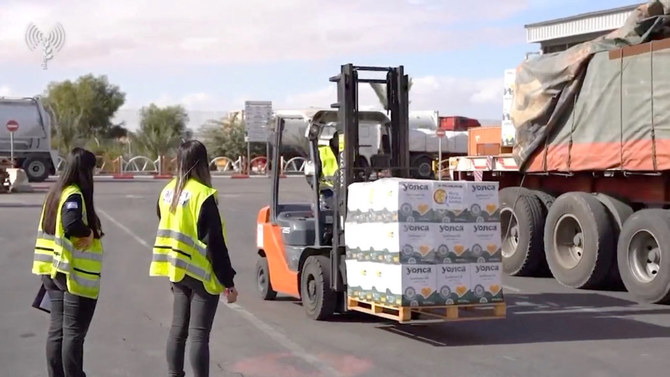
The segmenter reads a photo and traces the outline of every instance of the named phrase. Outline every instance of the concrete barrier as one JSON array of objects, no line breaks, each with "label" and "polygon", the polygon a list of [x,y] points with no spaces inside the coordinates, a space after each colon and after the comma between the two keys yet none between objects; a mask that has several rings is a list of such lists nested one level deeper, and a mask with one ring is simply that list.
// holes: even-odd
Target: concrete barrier
[{"label": "concrete barrier", "polygon": [[9,175],[10,185],[10,192],[14,192],[18,193],[23,192],[33,192],[33,189],[28,180],[27,173],[22,169],[14,168],[10,168],[6,170]]}]

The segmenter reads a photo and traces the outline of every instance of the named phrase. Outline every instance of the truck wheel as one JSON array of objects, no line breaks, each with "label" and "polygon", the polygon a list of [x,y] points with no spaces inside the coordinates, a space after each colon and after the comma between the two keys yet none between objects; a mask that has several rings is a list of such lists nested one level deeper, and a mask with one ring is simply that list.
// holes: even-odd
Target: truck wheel
[{"label": "truck wheel", "polygon": [[432,179],[436,176],[433,170],[433,163],[430,157],[426,156],[419,156],[412,160],[411,167],[412,177],[419,179]]},{"label": "truck wheel", "polygon": [[276,298],[277,292],[273,290],[270,280],[270,276],[268,263],[266,257],[260,257],[257,261],[256,266],[257,286],[263,300],[272,300]]},{"label": "truck wheel", "polygon": [[[634,212],[631,206],[626,202],[605,194],[598,193],[594,195],[607,209],[612,219],[615,231],[616,231],[615,236],[618,239],[625,222]],[[608,285],[611,290],[624,291],[625,287],[622,281],[616,260],[615,259],[614,266],[616,268],[611,268],[608,280]]]},{"label": "truck wheel", "polygon": [[670,303],[670,211],[657,209],[636,211],[624,224],[617,246],[618,260],[618,265],[621,277],[625,286],[635,299],[641,302],[656,304],[665,304]]},{"label": "truck wheel", "polygon": [[330,262],[328,257],[319,255],[308,257],[305,262],[301,274],[301,296],[302,304],[308,316],[315,320],[322,320],[327,318],[334,314],[337,301],[336,293],[330,289],[331,279]]},{"label": "truck wheel", "polygon": [[[530,190],[540,201],[542,205],[542,238],[543,242],[544,242],[544,227],[547,215],[556,198],[554,195],[540,190]],[[546,259],[546,255],[544,251],[544,243],[543,243],[542,248],[542,252],[543,256],[535,276],[542,277],[553,277],[547,263]]]},{"label": "truck wheel", "polygon": [[22,168],[25,171],[29,181],[32,182],[42,182],[48,178],[51,164],[46,161],[45,159],[37,157],[28,157],[23,161]]},{"label": "truck wheel", "polygon": [[544,217],[542,211],[542,205],[539,199],[526,189],[517,187],[509,187],[499,190],[500,214],[503,262],[503,271],[507,274],[514,276],[530,276],[538,272],[544,262],[543,240],[542,236]]},{"label": "truck wheel", "polygon": [[606,283],[611,268],[616,268],[615,259],[616,235],[608,212],[602,203],[590,193],[578,192],[571,192],[559,196],[549,210],[545,226],[544,240],[548,265],[554,277],[563,285],[573,288],[580,288],[589,289],[598,287]]}]

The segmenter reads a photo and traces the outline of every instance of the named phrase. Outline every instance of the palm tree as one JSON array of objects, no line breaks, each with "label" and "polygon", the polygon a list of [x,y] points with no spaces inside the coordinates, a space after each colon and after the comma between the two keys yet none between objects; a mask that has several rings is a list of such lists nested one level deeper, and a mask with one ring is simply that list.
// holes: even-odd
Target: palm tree
[{"label": "palm tree", "polygon": [[188,118],[184,109],[180,106],[169,106],[164,108],[160,108],[153,104],[140,110],[141,114],[140,128],[137,133],[131,134],[132,145],[136,145],[151,158],[155,159],[162,155],[168,155],[182,142],[191,137],[191,131],[187,129],[186,124]]}]

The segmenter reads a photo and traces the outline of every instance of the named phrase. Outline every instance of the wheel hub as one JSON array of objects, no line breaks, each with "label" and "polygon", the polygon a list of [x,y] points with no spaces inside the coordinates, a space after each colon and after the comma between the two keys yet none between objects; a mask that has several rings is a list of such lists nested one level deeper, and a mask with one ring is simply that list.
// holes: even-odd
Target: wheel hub
[{"label": "wheel hub", "polygon": [[502,253],[504,258],[508,258],[515,254],[519,242],[520,230],[517,219],[513,212],[509,209],[503,209],[501,213],[501,221],[502,245]]},{"label": "wheel hub", "polygon": [[554,234],[554,248],[557,253],[557,260],[564,268],[569,269],[575,268],[579,263],[583,255],[584,245],[584,237],[581,225],[575,216],[567,214],[559,219],[556,224]]},{"label": "wheel hub", "polygon": [[29,166],[29,170],[36,174],[42,174],[44,170],[44,168],[42,164],[38,162],[31,162]]},{"label": "wheel hub", "polygon": [[310,301],[314,299],[316,295],[317,287],[316,282],[313,276],[309,275],[308,281],[307,285],[308,291],[307,293],[310,300]]},{"label": "wheel hub", "polygon": [[640,230],[632,237],[628,249],[628,260],[634,277],[641,282],[645,283],[649,283],[653,281],[659,273],[661,264],[661,258],[662,254],[658,242],[652,233],[647,230]]},{"label": "wheel hub", "polygon": [[263,291],[265,288],[266,280],[264,271],[261,269],[259,269],[258,274],[258,286],[260,291]]}]

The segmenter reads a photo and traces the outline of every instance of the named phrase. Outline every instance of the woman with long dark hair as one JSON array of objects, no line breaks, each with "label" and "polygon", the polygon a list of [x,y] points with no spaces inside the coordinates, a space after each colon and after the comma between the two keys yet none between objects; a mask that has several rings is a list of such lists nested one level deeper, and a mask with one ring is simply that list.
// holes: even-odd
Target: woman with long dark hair
[{"label": "woman with long dark hair", "polygon": [[236,273],[232,268],[225,240],[226,236],[225,227],[218,210],[217,190],[212,187],[207,151],[204,145],[198,141],[192,140],[182,144],[178,150],[177,163],[177,177],[165,186],[160,195],[158,202],[159,223],[149,275],[168,277],[174,298],[173,307],[173,318],[166,349],[169,375],[175,377],[184,377],[184,360],[186,339],[190,337],[190,359],[195,377],[209,377],[209,338],[221,292],[225,295],[229,303],[235,302],[237,297],[233,280]]},{"label": "woman with long dark hair", "polygon": [[83,349],[84,341],[96,307],[99,291],[103,248],[100,240],[103,235],[99,219],[96,213],[93,200],[93,178],[96,161],[95,154],[81,148],[74,148],[67,157],[65,170],[47,194],[38,228],[32,272],[40,276],[51,302],[50,321],[46,351],[49,377],[84,377],[83,366]]}]

